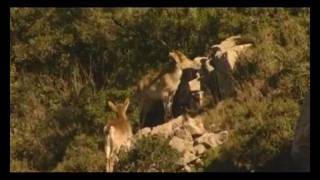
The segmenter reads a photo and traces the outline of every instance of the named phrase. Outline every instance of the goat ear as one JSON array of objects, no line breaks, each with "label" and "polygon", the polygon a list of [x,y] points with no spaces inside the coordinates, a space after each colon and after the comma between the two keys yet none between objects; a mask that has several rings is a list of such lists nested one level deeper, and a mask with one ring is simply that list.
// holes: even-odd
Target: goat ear
[{"label": "goat ear", "polygon": [[205,57],[204,57],[200,60],[201,64],[207,63],[205,62],[210,60],[208,59],[210,58]]},{"label": "goat ear", "polygon": [[115,104],[110,101],[108,101],[108,104],[111,109],[116,112],[117,110],[115,105],[113,105]]},{"label": "goat ear", "polygon": [[170,60],[172,59],[175,63],[179,63],[180,59],[179,55],[178,55],[177,51],[173,50],[175,51],[170,52],[169,55],[171,57]]},{"label": "goat ear", "polygon": [[127,97],[124,103],[125,107],[125,111],[126,111],[130,103],[129,97],[128,99]]},{"label": "goat ear", "polygon": [[188,57],[185,57],[187,56],[180,51],[176,51],[176,52],[178,56],[180,61],[182,61],[188,59]]}]

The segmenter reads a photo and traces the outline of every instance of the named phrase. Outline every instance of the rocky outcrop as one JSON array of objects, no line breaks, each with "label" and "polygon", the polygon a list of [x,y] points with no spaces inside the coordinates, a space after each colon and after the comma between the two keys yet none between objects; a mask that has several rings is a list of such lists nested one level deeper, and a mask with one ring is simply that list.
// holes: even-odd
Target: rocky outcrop
[{"label": "rocky outcrop", "polygon": [[192,168],[203,165],[203,161],[202,160],[205,154],[209,149],[214,148],[222,144],[227,140],[228,136],[227,131],[223,131],[216,133],[211,132],[205,128],[203,123],[203,119],[201,115],[200,115],[193,118],[188,116],[180,116],[165,123],[161,125],[156,126],[152,128],[147,127],[142,129],[136,134],[135,139],[144,136],[163,136],[169,139],[169,145],[178,151],[182,153],[182,157],[177,163],[183,171],[192,171]]}]

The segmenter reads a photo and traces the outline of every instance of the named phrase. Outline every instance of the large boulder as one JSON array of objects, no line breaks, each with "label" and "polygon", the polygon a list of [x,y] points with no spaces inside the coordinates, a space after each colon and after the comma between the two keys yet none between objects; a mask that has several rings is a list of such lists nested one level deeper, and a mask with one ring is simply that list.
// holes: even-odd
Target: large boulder
[{"label": "large boulder", "polygon": [[167,138],[173,133],[172,123],[167,123],[160,125],[152,128],[151,135],[153,136],[157,136],[162,135]]},{"label": "large boulder", "polygon": [[195,136],[193,135],[201,135],[205,133],[206,132],[206,128],[205,130],[204,126],[201,116],[198,116],[194,118],[190,117],[187,117],[187,121],[184,122],[184,126],[191,134],[191,135]]},{"label": "large boulder", "polygon": [[157,136],[162,135],[166,137],[166,138],[171,137],[174,135],[174,131],[178,128],[180,128],[184,119],[184,117],[182,116],[180,116],[176,118],[169,121],[169,122],[153,127],[150,133],[151,133],[152,136]]},{"label": "large boulder", "polygon": [[175,136],[170,140],[169,144],[171,147],[179,151],[180,152],[186,152],[193,151],[193,141],[190,141],[182,139],[178,137],[175,137]]}]

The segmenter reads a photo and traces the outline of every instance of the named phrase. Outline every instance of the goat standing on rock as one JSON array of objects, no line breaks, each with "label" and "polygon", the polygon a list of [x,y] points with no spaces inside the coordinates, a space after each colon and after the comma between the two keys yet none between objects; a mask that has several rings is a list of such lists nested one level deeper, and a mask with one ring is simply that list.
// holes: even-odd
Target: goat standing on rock
[{"label": "goat standing on rock", "polygon": [[201,63],[188,59],[184,54],[179,51],[173,51],[168,54],[174,61],[174,65],[169,68],[162,71],[163,72],[158,72],[151,74],[146,75],[138,84],[138,93],[140,96],[140,104],[141,108],[140,117],[141,124],[143,125],[145,121],[147,115],[152,108],[155,103],[160,100],[163,102],[164,112],[165,112],[164,119],[167,121],[172,116],[171,105],[172,107],[173,98],[179,85],[181,80],[182,72],[185,69],[197,69],[197,70],[201,69]]},{"label": "goat standing on rock", "polygon": [[131,144],[131,137],[133,136],[131,126],[126,115],[126,112],[129,105],[129,99],[127,98],[124,103],[114,104],[110,101],[108,101],[108,104],[112,111],[116,112],[116,119],[107,122],[106,126],[104,127],[104,131],[106,139],[105,149],[106,157],[106,171],[109,172],[113,172],[113,168],[114,164],[117,159],[117,155],[121,147],[125,147],[125,148],[129,149]]},{"label": "goat standing on rock", "polygon": [[216,103],[222,100],[235,94],[235,88],[233,79],[232,72],[235,68],[236,62],[241,54],[245,52],[245,51],[254,44],[247,42],[239,36],[232,36],[226,39],[219,44],[211,46],[209,56],[210,60],[206,62],[205,67],[206,65],[206,77],[205,81],[211,91]]}]

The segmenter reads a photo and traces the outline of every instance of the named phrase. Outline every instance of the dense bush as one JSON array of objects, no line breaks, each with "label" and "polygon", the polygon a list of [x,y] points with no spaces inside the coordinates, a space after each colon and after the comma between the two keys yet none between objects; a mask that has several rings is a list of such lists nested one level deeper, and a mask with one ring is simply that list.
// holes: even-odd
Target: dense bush
[{"label": "dense bush", "polygon": [[91,136],[87,136],[83,134],[82,134],[75,137],[66,150],[63,160],[61,163],[59,163],[54,171],[63,172],[65,171],[70,172],[100,172],[105,170],[105,160],[103,157],[105,156],[104,151],[104,150],[100,148],[100,150],[98,145],[102,143],[96,140],[101,138],[99,137]]},{"label": "dense bush", "polygon": [[179,167],[176,163],[182,155],[181,153],[174,149],[169,145],[169,141],[163,137],[143,137],[133,144],[132,150],[128,152],[124,152],[120,153],[119,157],[119,161],[115,167],[115,171],[136,172],[176,172]]},{"label": "dense bush", "polygon": [[[133,87],[140,78],[148,72],[168,65],[168,52],[173,49],[179,49],[190,57],[206,54],[210,46],[229,36],[240,34],[254,42],[254,47],[240,59],[237,68],[233,73],[237,84],[237,97],[222,102],[216,107],[206,109],[209,113],[207,120],[208,126],[212,123],[217,123],[219,128],[231,130],[231,137],[227,145],[209,154],[206,163],[208,167],[202,170],[219,170],[224,165],[219,162],[230,163],[234,170],[258,170],[289,146],[293,133],[293,128],[298,115],[298,108],[310,85],[309,40],[310,10],[305,8],[149,8],[10,8],[10,171],[103,171],[103,127],[107,120],[115,116],[106,105],[107,101],[123,101],[125,97],[130,97],[128,116],[136,132],[138,125],[138,104]],[[138,143],[137,148],[122,160],[118,170],[129,171],[152,171],[143,168],[155,161],[160,171],[173,171],[174,167],[165,163],[172,162],[167,155],[175,155],[170,151],[159,151],[155,149],[155,159],[150,159],[149,155],[154,152],[147,149],[159,146],[166,149],[165,140],[151,140],[145,139]],[[133,161],[138,165],[131,162],[136,155],[143,159]],[[206,92],[205,99],[211,99]]]},{"label": "dense bush", "polygon": [[214,160],[222,160],[231,163],[234,168],[246,170],[256,170],[263,167],[267,163],[280,154],[284,150],[289,147],[294,133],[295,121],[298,117],[299,111],[297,104],[293,100],[284,98],[278,98],[271,100],[266,98],[258,99],[253,98],[245,102],[239,102],[228,100],[218,105],[216,109],[212,110],[208,116],[207,121],[220,125],[222,129],[226,129],[230,130],[230,138],[220,151],[220,156]]}]

